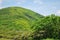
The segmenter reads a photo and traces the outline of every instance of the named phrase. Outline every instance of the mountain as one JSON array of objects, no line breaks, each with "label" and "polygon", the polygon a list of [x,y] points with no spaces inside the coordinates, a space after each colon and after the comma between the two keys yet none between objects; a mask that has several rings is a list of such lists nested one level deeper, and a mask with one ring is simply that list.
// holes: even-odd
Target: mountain
[{"label": "mountain", "polygon": [[6,15],[10,16],[8,15],[13,16],[15,16],[17,18],[18,17],[19,18],[23,18],[29,20],[35,20],[36,18],[36,20],[44,16],[38,14],[38,13],[31,11],[31,10],[20,7],[10,7],[6,8],[0,10],[0,15],[4,15],[2,14]]},{"label": "mountain", "polygon": [[18,35],[18,32],[23,32],[28,31],[30,33],[29,31],[32,31],[31,26],[34,21],[38,21],[39,19],[43,18],[43,16],[39,14],[28,9],[27,9],[20,7],[10,7],[6,8],[0,9],[0,36],[3,35],[3,36],[6,35],[4,36],[11,35],[9,36],[14,35],[15,37],[16,32]]}]

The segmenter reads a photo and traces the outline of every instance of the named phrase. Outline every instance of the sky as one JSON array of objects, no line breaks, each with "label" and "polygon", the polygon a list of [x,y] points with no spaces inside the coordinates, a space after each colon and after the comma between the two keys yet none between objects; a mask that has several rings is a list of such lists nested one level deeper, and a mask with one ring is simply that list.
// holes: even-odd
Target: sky
[{"label": "sky", "polygon": [[46,15],[44,16],[48,15],[55,14],[59,16],[60,16],[60,0],[0,0],[0,10],[2,8],[14,6],[17,6],[29,9],[38,13],[42,15]]}]

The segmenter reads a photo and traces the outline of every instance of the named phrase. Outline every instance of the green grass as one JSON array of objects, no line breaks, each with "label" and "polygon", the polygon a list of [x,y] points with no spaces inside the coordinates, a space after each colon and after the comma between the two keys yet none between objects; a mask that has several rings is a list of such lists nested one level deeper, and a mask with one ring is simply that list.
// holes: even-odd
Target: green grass
[{"label": "green grass", "polygon": [[44,40],[60,40],[58,39],[48,38],[46,39],[41,39]]},{"label": "green grass", "polygon": [[[3,38],[5,37],[9,38],[13,38],[17,35],[21,35],[18,37],[24,36],[28,36],[29,35],[32,34],[33,30],[32,31],[31,27],[34,21],[37,21],[38,19],[43,17],[43,16],[38,14],[35,12],[31,11],[31,10],[20,7],[7,7],[9,8],[0,9],[0,36],[2,36],[1,40],[10,40],[8,39]],[[28,35],[27,35],[27,34],[28,34]]]},{"label": "green grass", "polygon": [[[16,40],[27,40],[28,39],[28,40],[33,40],[34,37],[37,39],[37,38],[40,39],[41,35],[40,34],[41,31],[45,31],[42,33],[42,36],[44,36],[45,37],[46,35],[44,36],[44,34],[47,34],[48,37],[51,37],[51,38],[47,38],[47,39],[41,39],[41,40],[59,40],[59,39],[52,39],[55,38],[55,37],[58,38],[59,36],[58,36],[60,32],[59,29],[60,30],[60,17],[52,15],[52,16],[47,16],[45,17],[37,13],[32,11],[28,9],[26,9],[21,7],[8,7],[8,8],[0,9],[0,40],[14,40],[15,38],[18,38]],[[49,34],[51,34],[51,36]],[[46,33],[43,33],[46,32]],[[52,30],[54,30],[52,31]],[[54,33],[52,34],[52,33]],[[38,37],[36,38],[36,37]],[[57,29],[58,29],[58,30]],[[54,32],[53,32],[54,31]],[[39,34],[39,35],[38,35]],[[56,37],[57,36],[57,37]],[[52,38],[53,37],[53,38]]]},{"label": "green grass", "polygon": [[12,39],[0,38],[0,40],[12,40]]}]

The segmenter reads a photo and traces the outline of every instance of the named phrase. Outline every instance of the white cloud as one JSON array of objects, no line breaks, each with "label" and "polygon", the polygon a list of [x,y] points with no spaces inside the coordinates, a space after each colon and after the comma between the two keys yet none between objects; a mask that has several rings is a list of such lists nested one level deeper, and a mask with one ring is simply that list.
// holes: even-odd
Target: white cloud
[{"label": "white cloud", "polygon": [[0,10],[2,7],[1,8],[2,5],[2,0],[0,0]]},{"label": "white cloud", "polygon": [[34,0],[33,3],[39,4],[43,4],[44,3],[40,0]]},{"label": "white cloud", "polygon": [[2,3],[2,0],[0,0],[0,3]]},{"label": "white cloud", "polygon": [[60,10],[57,10],[55,14],[56,15],[60,16]]},{"label": "white cloud", "polygon": [[16,0],[17,5],[18,4],[21,4],[26,2],[26,0]]},{"label": "white cloud", "polygon": [[2,0],[0,0],[0,6],[2,4]]}]

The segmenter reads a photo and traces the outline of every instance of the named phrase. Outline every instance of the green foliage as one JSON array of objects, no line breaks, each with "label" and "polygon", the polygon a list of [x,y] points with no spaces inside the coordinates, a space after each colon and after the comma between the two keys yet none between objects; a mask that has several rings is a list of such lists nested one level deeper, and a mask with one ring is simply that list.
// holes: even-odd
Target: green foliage
[{"label": "green foliage", "polygon": [[[0,9],[0,39],[2,40],[51,40],[60,39],[60,16],[56,16],[53,14],[48,16],[44,16],[40,15],[39,14],[28,9],[27,9],[20,7],[7,7],[9,8]],[[51,38],[52,39],[50,39],[50,38]]]},{"label": "green foliage", "polygon": [[[27,9],[20,7],[7,7],[9,8],[0,9],[0,35],[1,37],[0,38],[4,38],[5,37],[6,38],[20,40],[27,40],[27,39],[31,40],[33,38],[30,36],[34,31],[31,27],[34,22],[35,21],[36,21],[41,18],[43,17],[43,16],[36,13],[28,9]],[[28,37],[29,37],[29,38],[28,39]]]},{"label": "green foliage", "polygon": [[[50,16],[47,16],[40,21],[39,21],[36,23],[35,28],[36,31],[34,32],[35,33],[34,38],[36,38],[36,40],[42,39],[41,38],[54,38],[54,39],[60,39],[60,17],[59,16],[51,15]],[[35,35],[38,35],[39,34],[39,36],[35,36]],[[42,36],[41,36],[42,35]],[[35,39],[34,40],[35,40]]]}]

